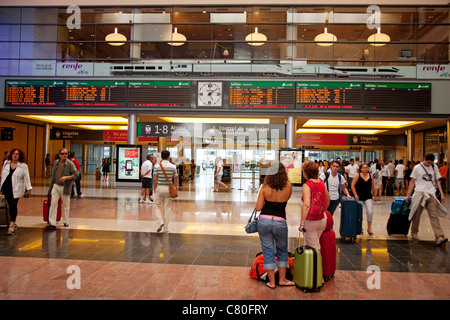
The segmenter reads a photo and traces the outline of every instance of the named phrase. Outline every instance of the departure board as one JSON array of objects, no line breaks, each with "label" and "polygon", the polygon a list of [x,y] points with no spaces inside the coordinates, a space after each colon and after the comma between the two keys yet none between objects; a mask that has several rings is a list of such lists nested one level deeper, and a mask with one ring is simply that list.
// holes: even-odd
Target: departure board
[{"label": "departure board", "polygon": [[64,106],[65,90],[65,81],[41,80],[5,80],[5,106]]},{"label": "departure board", "polygon": [[126,107],[127,89],[127,85],[126,81],[107,81],[103,80],[83,81],[68,81],[66,83],[66,106],[95,107]]},{"label": "departure board", "polygon": [[230,84],[230,99],[229,108],[240,108],[244,109],[257,108],[295,109],[295,82],[268,82],[238,82],[232,81]]},{"label": "departure board", "polygon": [[297,82],[296,87],[296,109],[322,109],[326,110],[333,109],[345,109],[362,110],[362,91],[363,85],[362,83],[342,82]]},{"label": "departure board", "polygon": [[128,88],[129,95],[128,102],[128,107],[156,107],[179,108],[191,108],[191,81],[128,81]]},{"label": "departure board", "polygon": [[419,112],[431,112],[431,83],[364,83],[364,110],[371,111],[396,111]]}]

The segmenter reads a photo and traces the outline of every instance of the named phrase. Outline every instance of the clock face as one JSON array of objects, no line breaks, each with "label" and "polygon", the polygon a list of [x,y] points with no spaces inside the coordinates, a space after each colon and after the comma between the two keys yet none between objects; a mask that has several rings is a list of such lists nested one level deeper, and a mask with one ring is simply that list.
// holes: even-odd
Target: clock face
[{"label": "clock face", "polygon": [[198,106],[222,106],[222,82],[198,82]]}]

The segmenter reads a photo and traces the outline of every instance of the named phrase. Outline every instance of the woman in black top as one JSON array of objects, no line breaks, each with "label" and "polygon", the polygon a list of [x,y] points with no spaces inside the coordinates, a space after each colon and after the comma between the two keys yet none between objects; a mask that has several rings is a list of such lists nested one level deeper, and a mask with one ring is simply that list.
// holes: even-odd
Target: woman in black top
[{"label": "woman in black top", "polygon": [[377,202],[377,192],[374,184],[374,180],[372,176],[369,172],[369,167],[366,163],[362,163],[360,170],[360,173],[356,174],[352,182],[351,186],[355,199],[359,201],[366,209],[367,219],[367,230],[370,236],[374,235],[373,234],[372,230],[373,212],[373,201]]}]

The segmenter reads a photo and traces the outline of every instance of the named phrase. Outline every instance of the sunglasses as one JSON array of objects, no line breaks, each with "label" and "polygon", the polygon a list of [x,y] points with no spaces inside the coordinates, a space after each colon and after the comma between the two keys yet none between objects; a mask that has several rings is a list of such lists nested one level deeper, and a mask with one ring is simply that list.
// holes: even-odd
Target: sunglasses
[{"label": "sunglasses", "polygon": [[69,153],[60,153],[60,155],[67,155]]}]

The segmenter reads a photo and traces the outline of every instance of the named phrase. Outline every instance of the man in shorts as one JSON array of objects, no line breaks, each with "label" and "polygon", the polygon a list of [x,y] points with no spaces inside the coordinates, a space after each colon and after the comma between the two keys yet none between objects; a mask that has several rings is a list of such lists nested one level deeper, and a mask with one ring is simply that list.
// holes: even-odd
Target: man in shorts
[{"label": "man in shorts", "polygon": [[143,163],[141,168],[142,184],[141,195],[140,202],[143,203],[152,204],[153,202],[152,195],[153,183],[152,179],[153,175],[153,164],[151,160],[153,158],[152,157],[149,153],[147,156],[147,160]]},{"label": "man in shorts", "polygon": [[395,168],[395,175],[396,173],[395,180],[395,188],[397,188],[397,195],[403,195],[404,193],[405,184],[404,175],[405,167],[401,158]]}]

